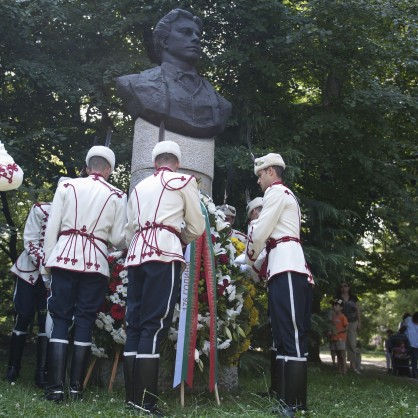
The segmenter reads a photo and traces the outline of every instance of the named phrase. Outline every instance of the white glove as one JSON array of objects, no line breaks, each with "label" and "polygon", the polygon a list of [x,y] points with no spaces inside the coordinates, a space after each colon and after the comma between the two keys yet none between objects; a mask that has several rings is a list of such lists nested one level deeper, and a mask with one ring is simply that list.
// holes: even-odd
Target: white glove
[{"label": "white glove", "polygon": [[242,253],[241,255],[235,258],[234,263],[239,265],[239,264],[243,265],[247,264],[245,262],[245,253]]},{"label": "white glove", "polygon": [[49,290],[51,286],[51,275],[49,274],[42,274],[42,277],[45,288]]}]

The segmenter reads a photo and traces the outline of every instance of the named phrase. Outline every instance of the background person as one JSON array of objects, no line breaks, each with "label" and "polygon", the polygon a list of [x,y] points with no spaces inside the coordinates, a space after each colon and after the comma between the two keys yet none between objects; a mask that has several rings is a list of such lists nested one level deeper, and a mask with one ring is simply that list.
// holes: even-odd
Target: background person
[{"label": "background person", "polygon": [[238,239],[239,241],[245,245],[247,240],[247,236],[243,233],[233,228],[236,218],[236,208],[230,205],[226,204],[222,205],[217,208],[222,211],[224,213],[225,217],[225,222],[229,222],[231,229],[229,235],[229,237]]},{"label": "background person", "polygon": [[46,268],[43,273],[45,281],[48,281],[47,273],[51,272],[51,294],[48,300],[48,307],[53,323],[52,331],[48,349],[48,383],[45,394],[47,400],[61,402],[64,398],[65,365],[69,340],[68,335],[70,326],[73,322],[74,341],[70,377],[70,399],[81,400],[83,391],[83,383],[91,352],[92,332],[98,310],[104,301],[109,274],[108,253],[108,246],[123,248],[125,243],[126,203],[126,194],[111,185],[107,181],[115,166],[115,155],[108,147],[94,146],[87,152],[86,161],[88,177],[73,179],[60,183],[54,196],[45,237],[45,247]]},{"label": "background person", "polygon": [[358,353],[357,342],[358,333],[361,328],[361,313],[359,303],[357,296],[351,293],[349,284],[345,281],[340,284],[339,290],[335,298],[342,299],[344,303],[342,311],[345,316],[347,317],[349,324],[347,332],[347,343],[346,341],[347,358],[350,363],[350,370],[356,373],[360,373],[356,366]]},{"label": "background person", "polygon": [[384,341],[384,347],[385,351],[386,363],[387,372],[390,373],[392,372],[392,367],[391,354],[390,350],[389,341],[392,335],[394,335],[394,331],[390,329],[387,329],[386,332],[386,337]]},{"label": "background person", "polygon": [[347,335],[348,324],[348,320],[342,312],[343,303],[342,299],[334,299],[332,302],[332,317],[331,321],[332,325],[332,329],[329,334],[331,343],[331,350],[334,351],[337,358],[338,369],[341,375],[346,375],[346,355],[345,351]]},{"label": "background person", "polygon": [[416,312],[411,316],[407,317],[405,320],[406,329],[405,333],[408,339],[410,345],[411,365],[412,374],[412,378],[417,379],[418,377],[417,367],[418,357],[418,312]]},{"label": "background person", "polygon": [[196,179],[192,176],[175,173],[181,164],[181,153],[179,145],[172,141],[161,141],[155,146],[152,153],[152,159],[156,172],[139,183],[132,191],[128,204],[126,232],[126,241],[129,246],[125,264],[128,268],[128,279],[126,329],[127,338],[124,351],[124,367],[126,404],[138,410],[156,416],[164,416],[157,406],[159,361],[161,340],[166,336],[171,323],[180,285],[180,272],[185,263],[183,252],[184,247],[202,234],[205,227],[205,219],[202,214]]}]

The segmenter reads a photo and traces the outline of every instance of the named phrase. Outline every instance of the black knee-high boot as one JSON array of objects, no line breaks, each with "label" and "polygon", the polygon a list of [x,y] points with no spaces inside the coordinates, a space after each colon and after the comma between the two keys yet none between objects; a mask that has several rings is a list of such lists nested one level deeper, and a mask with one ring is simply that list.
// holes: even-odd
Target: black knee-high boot
[{"label": "black knee-high boot", "polygon": [[124,371],[125,391],[125,402],[129,407],[134,401],[134,371],[136,355],[132,355],[128,356],[124,356],[123,360],[124,362],[123,367]]},{"label": "black knee-high boot", "polygon": [[66,360],[68,347],[68,343],[50,342],[48,346],[48,383],[45,389],[45,397],[47,400],[59,402],[64,401],[64,386],[65,378]]},{"label": "black knee-high boot", "polygon": [[134,401],[133,406],[141,411],[156,417],[162,417],[166,416],[157,408],[158,384],[159,358],[136,358],[134,369]]},{"label": "black knee-high boot", "polygon": [[48,342],[48,338],[45,336],[38,336],[37,341],[37,361],[35,375],[35,384],[40,388],[45,388],[48,382],[47,379],[47,362]]},{"label": "black knee-high boot", "polygon": [[70,399],[74,401],[82,399],[84,387],[83,387],[87,369],[89,364],[91,353],[91,345],[85,346],[77,345],[75,344],[73,349],[71,365],[70,382],[70,392],[69,390]]},{"label": "black knee-high boot", "polygon": [[278,385],[277,378],[277,360],[276,362],[277,351],[271,349],[270,352],[270,370],[271,384],[269,389],[269,393],[273,395],[277,393],[277,383]]},{"label": "black knee-high boot", "polygon": [[277,395],[277,398],[280,404],[284,404],[285,400],[285,363],[284,359],[277,359],[275,360],[276,366],[276,385],[274,389]]},{"label": "black knee-high boot", "polygon": [[288,414],[287,416],[292,417],[298,411],[307,409],[307,361],[298,361],[288,360],[285,364],[284,374],[285,376],[285,402]]},{"label": "black knee-high boot", "polygon": [[27,335],[25,334],[17,334],[13,332],[11,337],[8,366],[5,377],[10,383],[15,382],[19,374],[21,366],[21,361],[23,353],[24,348],[26,343],[26,339]]}]

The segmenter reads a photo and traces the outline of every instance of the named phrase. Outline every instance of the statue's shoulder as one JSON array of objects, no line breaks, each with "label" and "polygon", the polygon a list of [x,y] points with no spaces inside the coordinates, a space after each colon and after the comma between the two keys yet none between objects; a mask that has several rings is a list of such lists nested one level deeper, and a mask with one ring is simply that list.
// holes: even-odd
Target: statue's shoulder
[{"label": "statue's shoulder", "polygon": [[132,74],[121,76],[116,79],[116,83],[118,87],[129,87],[134,88],[148,85],[150,83],[161,82],[162,77],[161,74],[161,66],[157,66],[137,74]]},{"label": "statue's shoulder", "polygon": [[207,91],[212,91],[215,96],[217,99],[218,103],[223,115],[224,115],[226,120],[230,116],[232,109],[232,104],[220,94],[217,91],[207,79],[202,76],[200,76]]}]

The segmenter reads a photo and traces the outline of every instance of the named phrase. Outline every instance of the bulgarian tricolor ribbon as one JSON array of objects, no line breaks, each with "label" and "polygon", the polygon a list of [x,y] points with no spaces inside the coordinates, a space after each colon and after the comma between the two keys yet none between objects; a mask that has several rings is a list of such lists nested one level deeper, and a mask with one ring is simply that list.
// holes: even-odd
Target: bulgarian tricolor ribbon
[{"label": "bulgarian tricolor ribbon", "polygon": [[191,388],[193,384],[198,317],[198,291],[200,275],[202,265],[207,290],[210,319],[209,384],[209,390],[213,391],[217,382],[217,342],[216,329],[217,325],[216,292],[217,285],[216,278],[213,246],[211,236],[209,217],[205,206],[201,201],[201,210],[205,217],[205,232],[197,239],[188,245],[185,256],[187,267],[182,276],[179,323],[173,388],[185,381]]}]

